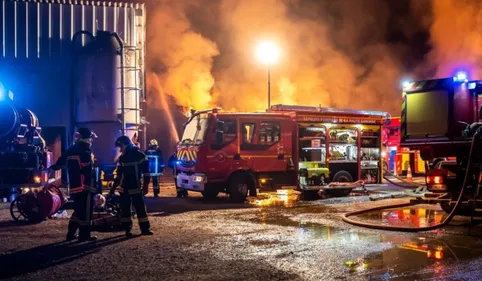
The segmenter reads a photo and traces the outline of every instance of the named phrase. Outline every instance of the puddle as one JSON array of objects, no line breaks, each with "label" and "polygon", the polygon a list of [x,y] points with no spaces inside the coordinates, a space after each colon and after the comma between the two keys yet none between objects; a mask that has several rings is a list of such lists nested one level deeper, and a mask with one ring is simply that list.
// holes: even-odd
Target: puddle
[{"label": "puddle", "polygon": [[[364,259],[366,266],[367,275],[370,276],[370,280],[385,280],[391,278],[398,277],[397,280],[414,280],[419,274],[416,272],[424,269],[423,275],[433,275],[445,270],[449,266],[455,265],[457,262],[476,258],[482,255],[482,242],[472,237],[462,236],[448,237],[441,239],[437,239],[421,237],[408,239],[402,243],[398,243],[394,247],[384,251],[367,255]],[[383,240],[392,239],[389,237],[384,237]]]},{"label": "puddle", "polygon": [[[270,208],[265,208],[255,217],[247,218],[239,217],[238,219],[260,224],[266,224],[296,228],[293,239],[299,243],[317,243],[317,241],[333,241],[333,246],[344,245],[367,245],[363,242],[369,241],[377,244],[386,243],[389,248],[385,250],[371,253],[358,257],[351,257],[351,260],[339,260],[346,268],[348,274],[367,276],[371,280],[385,280],[394,278],[398,280],[416,280],[434,276],[442,272],[446,272],[448,266],[452,266],[461,261],[474,259],[482,256],[482,240],[476,237],[447,235],[435,238],[422,235],[417,236],[398,233],[379,235],[381,234],[334,228],[319,224],[305,221],[295,221],[289,216],[293,214],[293,209],[282,211]],[[447,216],[443,211],[427,208],[406,208],[371,213],[361,217],[361,219],[392,225],[415,226],[424,226],[439,223]],[[267,247],[275,247],[286,242],[267,238],[254,240],[249,242],[252,246]],[[289,255],[285,253],[279,257]]]},{"label": "puddle", "polygon": [[267,212],[262,212],[255,218],[248,219],[248,221],[255,223],[266,224],[289,227],[297,227],[296,235],[299,242],[307,241],[311,239],[320,239],[328,241],[332,240],[341,241],[354,241],[363,239],[376,241],[380,241],[380,236],[376,234],[365,233],[351,230],[340,229],[306,221],[297,221],[293,220],[287,215],[265,211]]},{"label": "puddle", "polygon": [[408,208],[401,209],[385,210],[373,212],[368,213],[353,217],[353,219],[362,220],[362,221],[379,223],[383,225],[399,226],[408,227],[423,227],[432,226],[441,223],[445,219],[447,215],[444,211],[436,209],[436,206],[432,209],[428,208],[420,208],[412,207],[414,208],[406,207]]}]

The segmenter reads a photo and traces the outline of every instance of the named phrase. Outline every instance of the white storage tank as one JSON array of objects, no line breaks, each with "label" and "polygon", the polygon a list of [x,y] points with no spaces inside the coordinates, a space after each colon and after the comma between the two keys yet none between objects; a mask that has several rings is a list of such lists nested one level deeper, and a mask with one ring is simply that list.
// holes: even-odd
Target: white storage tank
[{"label": "white storage tank", "polygon": [[[131,114],[132,118],[125,118],[132,112],[139,114],[139,97],[139,91],[133,90],[139,87],[128,78],[127,72],[130,68],[125,62],[126,51],[123,43],[117,34],[99,30],[95,36],[88,32],[81,32],[74,36],[73,84],[76,124],[76,128],[87,127],[97,134],[98,138],[92,148],[93,152],[101,166],[107,166],[114,165],[118,155],[117,149],[113,146],[115,141],[120,135],[126,135],[131,138],[139,131],[139,124],[135,122],[140,118]],[[85,45],[81,47],[84,40]],[[125,84],[129,81],[128,86]]]}]

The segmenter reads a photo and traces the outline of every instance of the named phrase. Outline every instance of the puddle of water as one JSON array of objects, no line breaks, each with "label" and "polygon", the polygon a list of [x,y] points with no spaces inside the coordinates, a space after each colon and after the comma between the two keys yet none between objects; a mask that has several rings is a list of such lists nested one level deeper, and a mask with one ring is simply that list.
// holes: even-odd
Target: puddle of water
[{"label": "puddle of water", "polygon": [[281,213],[271,211],[263,211],[256,217],[248,220],[255,223],[256,223],[290,227],[296,227],[297,229],[296,234],[299,242],[308,241],[311,239],[333,240],[340,241],[354,241],[362,239],[368,239],[378,241],[381,239],[379,235],[349,230],[345,230],[331,227],[306,221],[297,221],[293,220],[288,216]]},{"label": "puddle of water", "polygon": [[[290,212],[281,212],[271,208],[263,210],[257,217],[248,220],[255,223],[267,224],[297,228],[295,233],[297,242],[310,243],[319,240],[348,243],[356,243],[357,240],[390,243],[394,246],[381,252],[374,252],[362,257],[353,257],[355,260],[341,261],[347,266],[347,271],[366,276],[373,280],[384,280],[396,277],[399,280],[413,280],[421,276],[420,270],[424,269],[423,273],[424,277],[437,274],[445,270],[447,266],[460,261],[473,259],[482,256],[482,240],[475,237],[463,236],[444,236],[440,238],[421,236],[406,235],[398,233],[383,235],[334,228],[310,222],[292,220],[289,216]],[[409,226],[419,226],[432,225],[438,223],[444,219],[446,214],[442,211],[420,208],[403,209],[391,210],[369,214],[363,218],[385,224]],[[253,240],[251,244],[257,246],[274,246],[281,242],[273,240]]]},{"label": "puddle of water", "polygon": [[385,225],[409,227],[423,227],[432,226],[441,223],[445,219],[447,215],[444,211],[435,209],[423,208],[408,207],[403,209],[397,209],[377,211],[364,214],[354,217],[354,219],[358,219],[364,221],[379,223]]},{"label": "puddle of water", "polygon": [[[364,261],[367,265],[368,273],[372,280],[381,280],[397,276],[399,277],[406,276],[406,280],[413,280],[417,275],[417,271],[424,269],[429,269],[433,274],[445,270],[449,265],[453,265],[460,261],[476,258],[482,256],[482,244],[479,240],[472,237],[464,236],[452,236],[439,239],[421,237],[408,239],[403,243],[396,244],[394,247],[384,251],[370,254],[364,257]],[[390,237],[384,237],[383,240],[390,239]]]}]

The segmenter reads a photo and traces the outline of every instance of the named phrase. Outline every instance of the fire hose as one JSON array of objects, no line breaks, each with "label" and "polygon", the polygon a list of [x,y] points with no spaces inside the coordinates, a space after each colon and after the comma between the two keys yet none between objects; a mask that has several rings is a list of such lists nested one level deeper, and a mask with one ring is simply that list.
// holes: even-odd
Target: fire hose
[{"label": "fire hose", "polygon": [[391,179],[386,176],[387,174],[404,183],[410,185],[419,187],[421,186],[425,186],[425,185],[412,182],[406,180],[392,173],[391,171],[384,169],[384,179],[393,184],[397,186],[403,187],[407,187],[395,182]]},{"label": "fire hose", "polygon": [[349,218],[349,217],[381,210],[387,209],[402,208],[404,207],[418,205],[418,203],[406,203],[383,206],[376,207],[358,211],[349,212],[342,215],[342,220],[347,223],[358,226],[375,229],[384,230],[395,231],[412,232],[429,231],[437,229],[442,227],[448,225],[455,215],[457,209],[462,201],[466,186],[468,182],[470,170],[470,166],[472,161],[472,155],[474,151],[474,148],[476,141],[480,136],[482,132],[482,127],[475,132],[472,140],[463,183],[460,193],[455,205],[448,216],[440,223],[435,225],[423,227],[409,227],[393,226],[381,225],[370,223],[358,221]]}]

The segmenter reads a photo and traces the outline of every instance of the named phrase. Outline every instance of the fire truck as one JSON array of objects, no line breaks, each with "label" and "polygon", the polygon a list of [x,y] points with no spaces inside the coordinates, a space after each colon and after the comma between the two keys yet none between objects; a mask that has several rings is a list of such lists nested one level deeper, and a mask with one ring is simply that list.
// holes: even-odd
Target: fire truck
[{"label": "fire truck", "polygon": [[[215,109],[194,112],[185,124],[183,135],[177,147],[176,184],[179,189],[202,192],[205,198],[214,198],[221,192],[227,192],[233,201],[244,201],[248,193],[255,194],[257,189],[298,189],[304,191],[313,191],[321,189],[329,182],[350,182],[361,180],[372,183],[381,183],[383,161],[380,156],[382,145],[381,133],[382,125],[388,116],[386,112],[348,110],[307,106],[273,105],[268,112],[252,113],[230,113]],[[351,187],[340,190],[343,195],[349,194]]]},{"label": "fire truck", "polygon": [[409,166],[413,174],[425,174],[425,163],[422,159],[418,150],[411,150],[408,148],[400,146],[400,117],[392,117],[387,120],[383,126],[383,132],[382,136],[383,142],[383,147],[382,156],[384,159],[384,164],[386,169],[398,175],[407,174],[408,168]]},{"label": "fire truck", "polygon": [[403,93],[403,101],[401,117],[401,146],[414,150],[419,150],[423,160],[430,161],[437,158],[452,157],[456,159],[449,167],[427,170],[426,177],[427,187],[431,194],[426,194],[426,198],[435,197],[432,201],[439,203],[446,212],[451,212],[457,201],[461,202],[455,214],[467,215],[472,213],[473,202],[477,202],[480,170],[481,156],[479,138],[476,133],[482,123],[482,81],[468,81],[466,73],[460,72],[454,77],[412,82],[405,85]]}]

